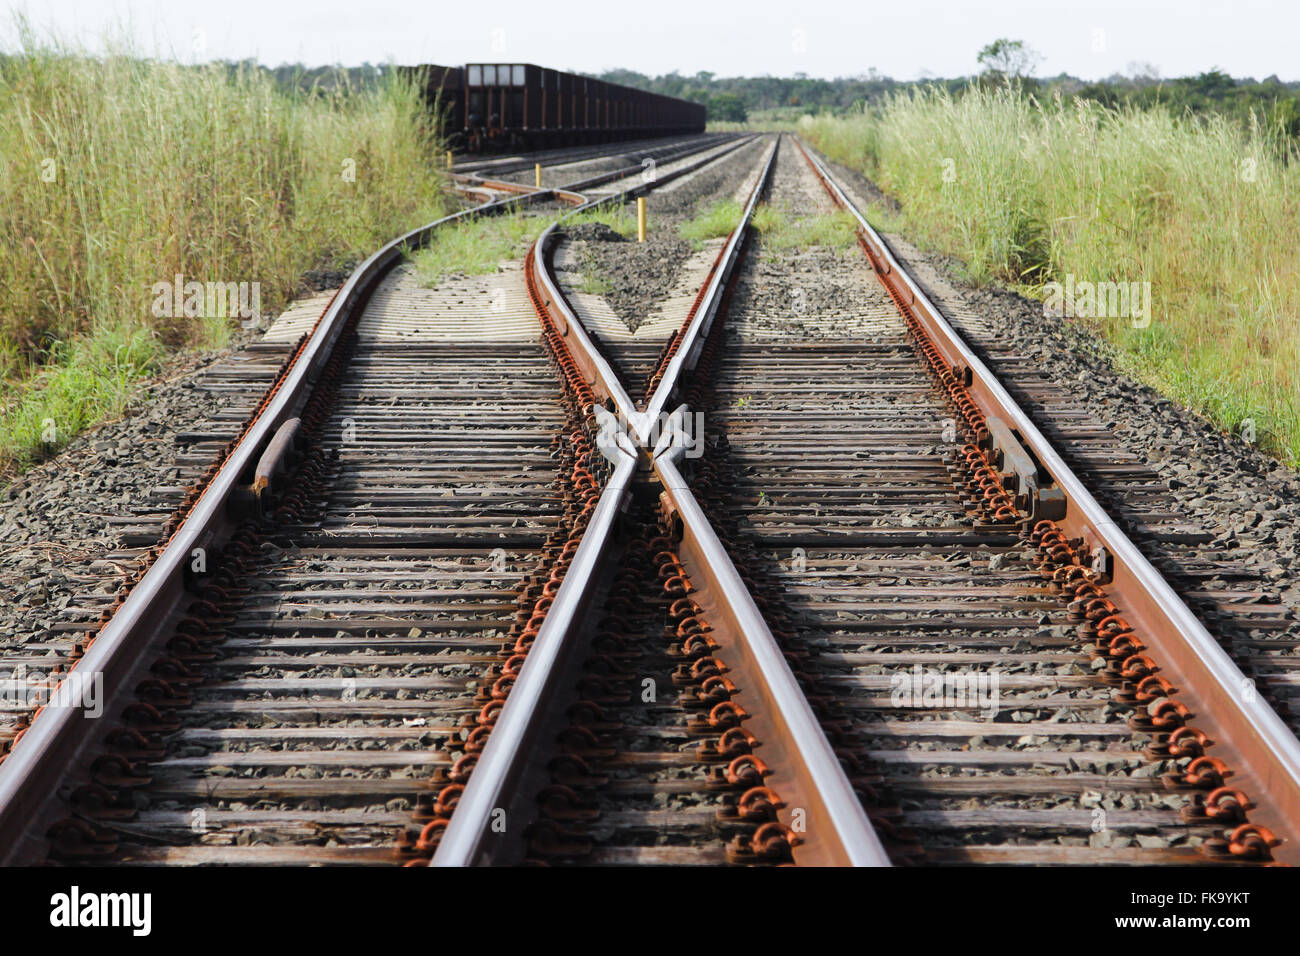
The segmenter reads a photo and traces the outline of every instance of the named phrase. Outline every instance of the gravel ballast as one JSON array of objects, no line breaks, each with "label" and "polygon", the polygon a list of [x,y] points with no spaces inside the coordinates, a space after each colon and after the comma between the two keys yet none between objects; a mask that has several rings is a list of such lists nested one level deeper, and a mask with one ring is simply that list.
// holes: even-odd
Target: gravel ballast
[{"label": "gravel ballast", "polygon": [[118,545],[115,520],[147,508],[152,488],[176,481],[180,471],[175,461],[179,434],[191,430],[222,409],[224,403],[218,395],[196,387],[197,378],[238,351],[239,346],[178,360],[161,376],[139,387],[127,416],[76,437],[52,459],[31,468],[0,491],[0,583],[7,597],[0,607],[0,647],[41,639],[77,591],[87,590],[87,583],[101,578],[104,588],[116,586],[113,578],[91,564]]},{"label": "gravel ballast", "polygon": [[577,246],[584,273],[604,281],[609,287],[603,298],[632,332],[674,288],[683,267],[693,252],[692,244],[680,236],[679,227],[714,202],[730,198],[767,149],[767,141],[760,140],[740,148],[710,166],[673,184],[673,188],[652,191],[647,197],[648,236],[644,243],[629,240],[604,226],[586,224],[565,228],[565,240]]}]

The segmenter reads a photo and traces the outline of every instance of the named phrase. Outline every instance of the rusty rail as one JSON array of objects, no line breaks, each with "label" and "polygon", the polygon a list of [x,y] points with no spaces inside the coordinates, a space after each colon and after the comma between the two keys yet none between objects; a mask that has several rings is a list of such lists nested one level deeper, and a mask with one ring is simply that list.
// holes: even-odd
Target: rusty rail
[{"label": "rusty rail", "polygon": [[637,463],[636,451],[622,432],[614,442],[601,448],[616,469],[603,490],[571,565],[504,704],[429,865],[437,866],[512,864],[521,862],[506,855],[514,844],[503,838],[513,821],[527,816],[527,802],[537,790],[541,770],[526,759],[563,715],[562,703],[572,666],[580,662],[585,612],[591,607],[603,585],[604,568],[618,515],[627,501]]},{"label": "rusty rail", "polygon": [[[192,599],[186,588],[186,570],[196,552],[220,549],[238,525],[237,502],[270,479],[275,464],[290,438],[288,422],[300,415],[349,321],[357,316],[378,282],[413,249],[426,244],[435,230],[463,219],[499,213],[520,205],[573,197],[568,187],[539,190],[487,202],[428,223],[389,242],[358,266],[340,289],[298,349],[253,420],[202,489],[192,507],[102,628],[87,643],[84,655],[74,663],[50,704],[38,710],[0,765],[0,866],[39,856],[44,830],[55,814],[51,799],[68,766],[78,762],[96,746],[98,735],[86,731],[82,723],[93,711],[104,727],[113,726],[131,700],[131,689],[149,676],[147,647],[179,621]],[[622,169],[583,181],[583,185],[626,177],[630,170]],[[717,143],[709,141],[685,152],[709,148]],[[97,688],[94,698],[83,690]]]},{"label": "rusty rail", "polygon": [[[972,402],[970,420],[986,427],[979,453],[1011,494],[1021,494],[1034,523],[1032,540],[1045,555],[1059,548],[1054,574],[1078,601],[1098,601],[1087,620],[1096,625],[1117,665],[1141,666],[1151,728],[1175,756],[1195,756],[1193,772],[1225,776],[1224,767],[1233,770],[1232,789],[1242,791],[1259,805],[1233,834],[1233,854],[1257,852],[1276,837],[1283,841],[1272,855],[1283,862],[1300,863],[1300,743],[1214,638],[1098,502],[1011,395],[957,333],[813,153],[796,136],[795,143],[835,203],[856,218],[860,242],[880,282],[923,340],[922,349],[932,350],[940,371]],[[1025,457],[1037,465],[1034,475],[1023,475]]]},{"label": "rusty rail", "polygon": [[[737,571],[674,464],[681,453],[681,414],[676,412],[654,449],[649,447],[660,412],[696,359],[741,253],[744,235],[772,172],[776,149],[774,142],[738,223],[717,260],[678,350],[645,412],[639,412],[609,363],[602,356],[564,298],[547,266],[546,252],[560,223],[549,228],[536,243],[527,268],[540,321],[558,331],[597,399],[613,405],[618,417],[597,406],[605,454],[619,466],[597,509],[612,518],[597,530],[595,520],[581,546],[592,556],[578,574],[578,558],[556,597],[556,607],[588,607],[601,582],[598,566],[612,553],[613,515],[627,497],[638,448],[653,461],[653,472],[663,487],[662,504],[682,528],[681,555],[697,590],[691,592],[717,626],[713,633],[733,652],[743,688],[736,700],[748,700],[757,717],[752,724],[778,767],[773,781],[781,790],[784,831],[794,835],[795,862],[817,865],[889,865],[888,857],[783,655]],[[504,811],[509,820],[522,799],[511,787],[526,776],[530,741],[539,738],[535,729],[553,718],[559,681],[539,667],[529,674],[532,655],[522,675],[530,678],[528,695],[517,684],[446,829],[431,864],[442,866],[477,865],[504,861],[500,854],[507,841],[495,839],[494,814]],[[532,653],[546,638],[550,662],[574,657],[581,629],[552,611]],[[636,189],[586,206],[628,198]]]},{"label": "rusty rail", "polygon": [[761,742],[761,756],[772,773],[764,778],[764,785],[779,796],[778,818],[796,837],[791,851],[796,864],[819,866],[890,866],[890,860],[768,625],[677,466],[684,451],[683,405],[672,417],[672,428],[664,433],[652,467],[663,488],[660,507],[680,529],[679,555],[693,586],[690,596],[713,626],[709,636],[736,675],[737,690],[730,699],[747,711],[745,730]]},{"label": "rusty rail", "polygon": [[[530,789],[523,782],[536,777],[530,765],[531,747],[556,720],[569,664],[579,659],[585,634],[580,612],[593,604],[604,584],[615,543],[615,519],[631,494],[639,457],[637,445],[614,415],[595,402],[610,402],[623,416],[623,422],[641,419],[615,371],[601,354],[564,297],[547,264],[548,254],[567,215],[548,227],[535,243],[524,265],[529,292],[545,332],[553,334],[563,362],[572,362],[589,388],[600,433],[597,445],[616,469],[598,501],[596,511],[517,681],[509,695],[430,861],[430,866],[467,866],[519,862],[509,855],[513,842],[501,837],[510,820],[519,817]],[[749,141],[748,137],[734,147],[658,177],[656,181],[579,205],[570,215],[607,203],[623,202],[717,160]]]}]

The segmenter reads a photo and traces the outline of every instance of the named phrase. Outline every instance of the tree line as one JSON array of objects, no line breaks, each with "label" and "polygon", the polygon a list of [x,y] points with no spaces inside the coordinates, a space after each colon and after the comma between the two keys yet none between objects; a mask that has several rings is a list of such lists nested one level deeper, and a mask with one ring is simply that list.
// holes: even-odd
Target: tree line
[{"label": "tree line", "polygon": [[1283,82],[1275,75],[1262,79],[1233,77],[1217,68],[1192,76],[1163,79],[1147,64],[1130,64],[1127,74],[1116,74],[1102,80],[1088,81],[1063,73],[1043,79],[1032,75],[1041,57],[1021,41],[1002,38],[987,44],[976,57],[982,72],[958,77],[899,81],[871,69],[860,75],[823,79],[797,73],[790,77],[720,77],[706,70],[688,76],[676,72],[655,76],[624,69],[610,70],[598,75],[600,79],[707,104],[710,120],[745,121],[751,113],[762,112],[768,116],[828,113],[833,115],[862,110],[892,91],[923,85],[943,86],[956,95],[972,84],[1013,84],[1028,94],[1074,96],[1094,100],[1108,106],[1163,107],[1181,114],[1223,113],[1246,123],[1257,117],[1294,139],[1300,136],[1300,81]]}]

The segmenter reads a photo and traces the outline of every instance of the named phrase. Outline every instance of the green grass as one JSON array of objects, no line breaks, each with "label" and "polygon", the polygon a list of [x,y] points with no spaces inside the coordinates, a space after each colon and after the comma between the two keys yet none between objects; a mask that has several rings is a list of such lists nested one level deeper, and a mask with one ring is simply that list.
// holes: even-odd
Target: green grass
[{"label": "green grass", "polygon": [[609,294],[613,289],[613,284],[608,278],[590,273],[583,273],[577,291],[592,295],[604,296]]},{"label": "green grass", "polygon": [[476,276],[497,273],[500,261],[521,257],[540,229],[538,219],[512,210],[501,214],[463,219],[436,232],[429,245],[411,254],[420,284],[433,287],[450,275]]},{"label": "green grass", "polygon": [[[521,257],[543,228],[540,218],[513,211],[465,220],[437,233],[429,245],[411,254],[421,285],[433,287],[450,275],[477,276],[497,272],[501,261]],[[628,238],[636,235],[635,215],[625,207],[607,205],[577,214],[566,220],[566,224],[576,225],[600,223]],[[605,288],[593,293],[602,294],[610,290]]]},{"label": "green grass", "polygon": [[1293,464],[1300,463],[1300,245],[1300,167],[1293,149],[1262,123],[1248,129],[1222,116],[1180,117],[1162,109],[1107,109],[1094,102],[1058,99],[1042,102],[1004,90],[972,89],[957,97],[933,89],[892,96],[871,114],[848,118],[808,118],[800,131],[831,158],[864,171],[903,207],[891,226],[936,250],[962,259],[974,282],[1002,282],[1035,296],[1070,273],[1079,281],[1151,282],[1152,322],[1146,329],[1117,318],[1088,320],[1113,343],[1128,371],[1232,432],[1251,422],[1262,448]]},{"label": "green grass", "polygon": [[[826,246],[839,249],[847,248],[855,242],[855,223],[850,214],[838,211],[824,215],[792,217],[778,207],[764,203],[757,206],[751,222],[763,237],[765,247],[771,254],[816,246]],[[705,240],[729,236],[743,215],[743,204],[730,200],[723,200],[703,209],[692,219],[679,226],[679,233],[698,249]]]},{"label": "green grass", "polygon": [[679,225],[679,234],[698,248],[706,240],[728,236],[733,231],[743,215],[744,209],[740,203],[730,200],[723,200],[717,202],[700,212],[692,219]]},{"label": "green grass", "polygon": [[[396,77],[378,90],[282,93],[264,73],[145,60],[124,48],[97,58],[37,37],[19,20],[20,48],[0,63],[0,476],[46,455],[81,429],[122,411],[131,382],[151,373],[164,353],[226,342],[235,320],[154,316],[152,286],[181,273],[187,281],[260,283],[262,312],[276,312],[292,297],[304,270],[356,260],[403,230],[437,217],[443,206],[435,143],[418,92]],[[53,416],[58,442],[42,442],[32,423]]]},{"label": "green grass", "polygon": [[118,326],[54,346],[43,368],[30,379],[25,397],[5,412],[5,439],[14,451],[25,450],[30,456],[53,450],[84,429],[100,421],[121,416],[141,378],[157,373],[166,354],[160,339],[145,327],[130,329]]},{"label": "green grass", "polygon": [[826,214],[791,216],[779,207],[763,204],[754,209],[753,224],[763,237],[764,247],[768,253],[783,253],[817,247],[831,248],[842,252],[856,246],[856,221],[848,212],[837,210]]}]

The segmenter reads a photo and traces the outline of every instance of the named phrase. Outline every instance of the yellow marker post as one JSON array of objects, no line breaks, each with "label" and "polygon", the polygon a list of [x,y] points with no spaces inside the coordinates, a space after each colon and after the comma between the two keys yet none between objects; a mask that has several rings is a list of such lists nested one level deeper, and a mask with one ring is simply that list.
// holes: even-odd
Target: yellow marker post
[{"label": "yellow marker post", "polygon": [[453,166],[453,154],[451,150],[446,150],[446,168],[450,170]]},{"label": "yellow marker post", "polygon": [[535,184],[538,189],[542,188],[542,167],[540,163],[535,163]]},{"label": "yellow marker post", "polygon": [[637,222],[638,242],[642,242],[646,241],[646,201],[644,197],[637,197]]}]

